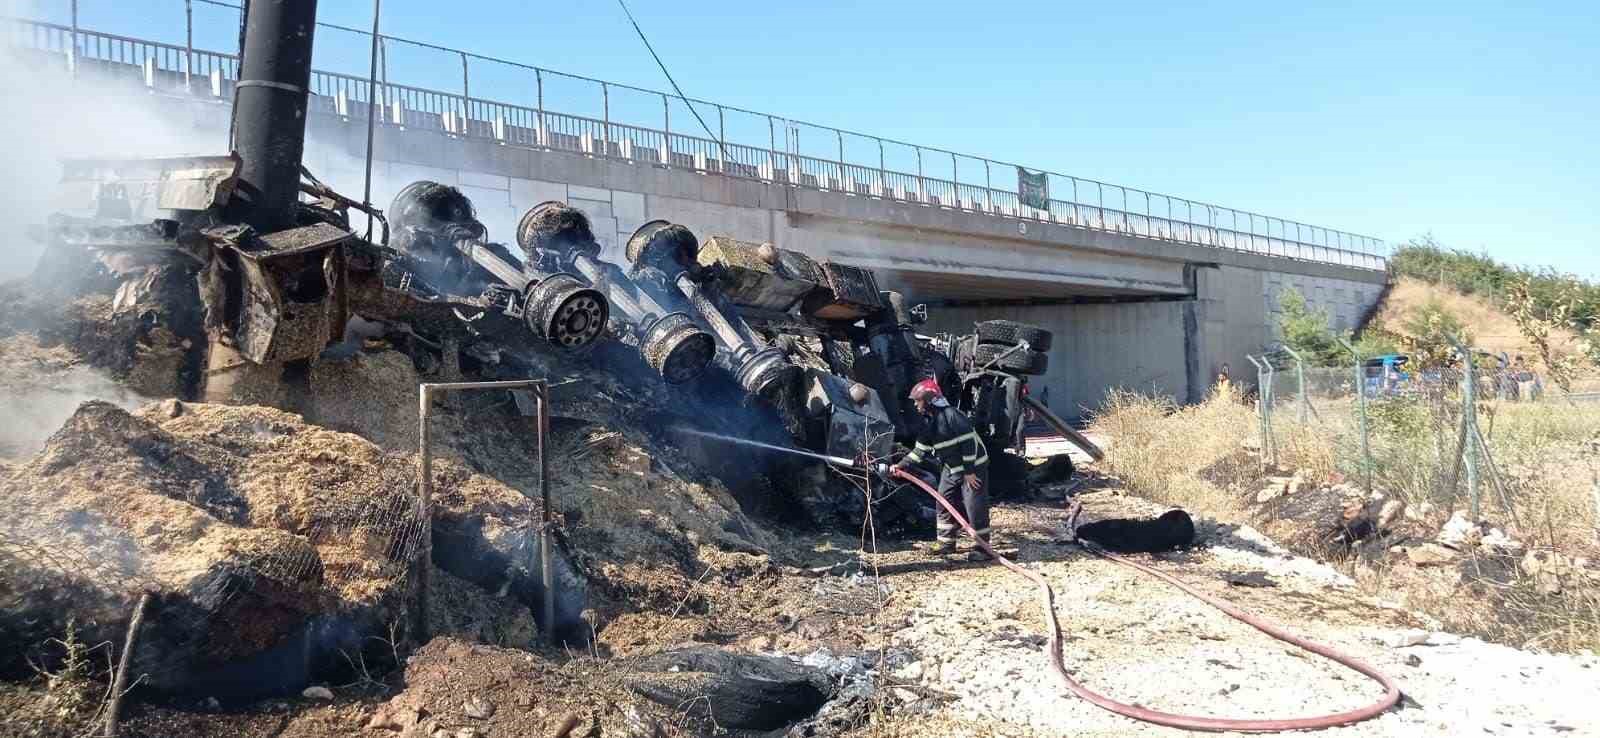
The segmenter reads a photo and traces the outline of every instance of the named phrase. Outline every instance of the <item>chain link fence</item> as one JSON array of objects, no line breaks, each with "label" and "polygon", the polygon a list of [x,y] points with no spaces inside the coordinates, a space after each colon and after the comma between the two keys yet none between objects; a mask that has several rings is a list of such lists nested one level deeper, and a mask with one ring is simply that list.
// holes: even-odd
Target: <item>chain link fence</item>
[{"label": "chain link fence", "polygon": [[[1409,504],[1437,510],[1464,512],[1473,522],[1488,519],[1532,535],[1540,526],[1551,539],[1564,537],[1552,529],[1585,519],[1579,530],[1594,530],[1600,513],[1600,457],[1581,451],[1586,436],[1593,450],[1600,448],[1600,404],[1587,394],[1550,392],[1539,373],[1461,343],[1443,366],[1415,366],[1403,355],[1364,357],[1347,344],[1349,363],[1338,367],[1311,367],[1291,349],[1282,348],[1249,356],[1257,371],[1255,409],[1262,466],[1312,469],[1346,479],[1370,493],[1397,494]],[[1526,508],[1538,508],[1537,520],[1527,520]]]}]

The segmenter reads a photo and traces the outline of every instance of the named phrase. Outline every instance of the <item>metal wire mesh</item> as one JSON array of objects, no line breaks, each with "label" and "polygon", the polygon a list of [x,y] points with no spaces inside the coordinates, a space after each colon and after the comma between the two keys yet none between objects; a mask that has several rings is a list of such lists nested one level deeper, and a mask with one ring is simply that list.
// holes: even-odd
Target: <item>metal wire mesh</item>
[{"label": "metal wire mesh", "polygon": [[0,497],[0,640],[13,646],[7,666],[15,672],[72,624],[87,642],[121,644],[134,603],[146,592],[153,597],[130,672],[145,685],[183,690],[209,679],[293,682],[319,649],[366,648],[361,639],[346,637],[377,616],[393,618],[412,609],[428,517],[414,492],[415,473],[406,457],[382,456],[382,463],[351,463],[336,450],[301,455],[278,439],[264,439],[254,448],[236,438],[186,439],[154,431],[116,410],[100,409],[102,423],[70,423],[39,456],[13,470]]}]

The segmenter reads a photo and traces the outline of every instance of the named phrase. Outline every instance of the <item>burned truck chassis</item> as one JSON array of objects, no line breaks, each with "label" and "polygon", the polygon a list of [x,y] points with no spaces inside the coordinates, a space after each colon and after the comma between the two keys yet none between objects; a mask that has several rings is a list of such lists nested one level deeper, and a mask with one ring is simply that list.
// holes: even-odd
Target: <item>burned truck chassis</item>
[{"label": "burned truck chassis", "polygon": [[[503,364],[501,377],[525,371],[538,362],[516,360],[540,341],[566,354],[582,353],[595,341],[614,340],[631,347],[666,384],[687,385],[712,367],[771,409],[800,448],[864,461],[887,457],[916,435],[920,421],[906,398],[912,383],[931,376],[970,413],[981,406],[989,385],[1017,379],[992,367],[975,367],[960,339],[930,342],[914,333],[927,316],[922,306],[908,307],[899,293],[880,291],[871,271],[831,262],[819,263],[798,252],[716,236],[701,242],[684,227],[657,220],[642,224],[627,244],[628,268],[604,262],[584,214],[560,202],[540,203],[525,214],[515,234],[521,253],[489,240],[468,199],[453,188],[427,181],[410,184],[394,200],[377,243],[355,236],[347,223],[352,203],[306,175],[302,189],[320,201],[295,203],[294,225],[265,235],[229,216],[238,182],[239,158],[231,156],[150,162],[82,162],[69,166],[67,181],[94,188],[103,220],[54,219],[46,235],[58,247],[86,249],[117,270],[126,286],[148,281],[153,266],[174,261],[199,271],[197,298],[207,339],[193,362],[205,367],[188,396],[223,399],[229,370],[242,364],[283,365],[289,376],[347,337],[352,315],[402,332],[419,366],[434,363],[473,365]],[[815,522],[858,524],[866,499],[917,498],[919,508],[880,516],[882,522],[912,524],[931,511],[916,495],[886,494],[881,481],[847,482],[833,475],[813,474],[802,506]],[[145,205],[171,217],[130,225],[128,168],[144,167]],[[133,308],[141,296],[124,286],[117,299]],[[107,170],[124,176],[115,185],[100,182]],[[1014,446],[1014,422],[1000,446]],[[182,299],[168,289],[157,300]]]}]

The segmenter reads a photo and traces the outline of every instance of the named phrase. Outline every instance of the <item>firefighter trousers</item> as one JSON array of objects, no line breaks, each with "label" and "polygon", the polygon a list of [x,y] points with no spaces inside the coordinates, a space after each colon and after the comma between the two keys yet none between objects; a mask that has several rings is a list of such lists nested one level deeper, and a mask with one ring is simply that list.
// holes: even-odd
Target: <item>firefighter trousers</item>
[{"label": "firefighter trousers", "polygon": [[[942,470],[936,491],[954,506],[959,506],[967,519],[982,540],[988,543],[990,536],[990,512],[988,498],[988,473],[987,464],[976,467],[975,473],[980,483],[979,489],[975,492],[965,492],[964,487],[965,473],[952,473],[947,470]],[[962,531],[961,527],[941,505],[937,510],[936,529],[936,540],[942,544],[953,544]]]}]

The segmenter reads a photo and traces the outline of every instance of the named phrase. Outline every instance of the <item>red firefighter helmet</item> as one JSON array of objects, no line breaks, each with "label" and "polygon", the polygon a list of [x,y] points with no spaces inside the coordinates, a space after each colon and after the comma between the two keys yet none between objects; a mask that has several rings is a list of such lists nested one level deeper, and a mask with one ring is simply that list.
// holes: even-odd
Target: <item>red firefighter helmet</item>
[{"label": "red firefighter helmet", "polygon": [[926,378],[915,384],[911,390],[908,398],[914,400],[931,400],[935,398],[943,399],[943,393],[937,381],[932,378]]}]

